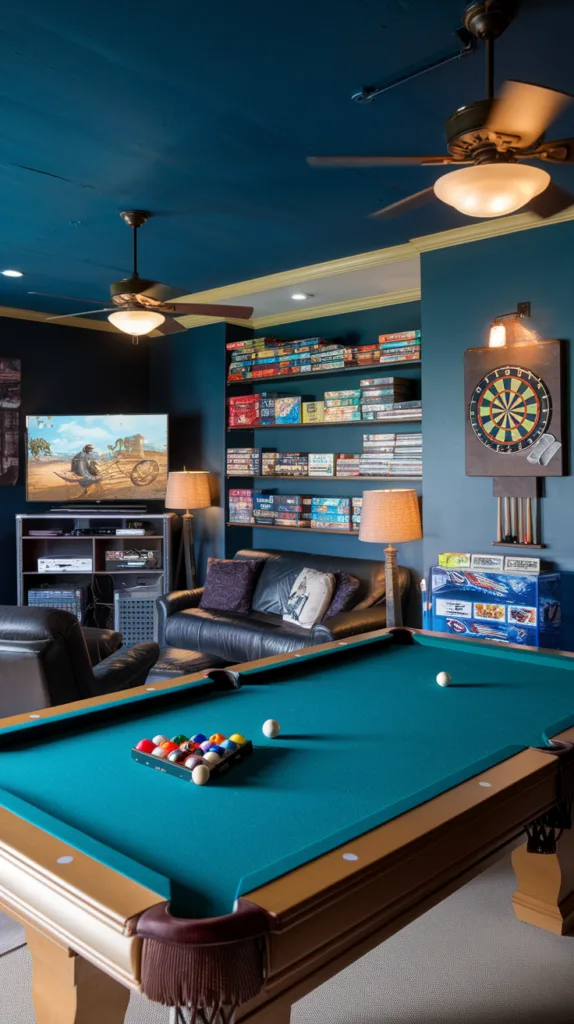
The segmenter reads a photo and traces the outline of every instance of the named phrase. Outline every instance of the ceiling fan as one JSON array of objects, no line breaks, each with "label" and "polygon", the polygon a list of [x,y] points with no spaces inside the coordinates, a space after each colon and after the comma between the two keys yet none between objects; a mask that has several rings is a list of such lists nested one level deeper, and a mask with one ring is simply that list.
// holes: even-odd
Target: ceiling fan
[{"label": "ceiling fan", "polygon": [[[108,313],[108,320],[121,331],[136,338],[156,330],[162,334],[171,334],[185,331],[186,327],[175,319],[170,319],[170,314],[184,315],[191,314],[220,318],[229,317],[240,319],[249,319],[254,311],[252,307],[211,304],[207,303],[181,303],[169,301],[181,294],[181,290],[147,279],[140,278],[138,271],[138,230],[151,216],[150,212],[141,210],[121,211],[120,216],[133,231],[133,268],[131,276],[113,283],[110,288],[112,306],[108,306],[99,300],[76,299],[75,301],[92,301],[100,304],[103,308],[46,318],[52,321],[78,316],[86,316],[98,313]],[[48,293],[35,292],[30,294],[47,295]],[[70,296],[57,296],[63,298],[74,298]]]},{"label": "ceiling fan", "polygon": [[464,9],[463,26],[486,45],[486,99],[459,108],[447,121],[445,127],[448,155],[438,156],[310,156],[307,161],[311,166],[360,168],[410,165],[433,166],[450,165],[463,168],[443,174],[432,186],[382,208],[370,216],[379,217],[410,211],[436,197],[468,216],[487,218],[507,215],[525,207],[544,219],[574,204],[574,196],[552,182],[548,172],[537,167],[521,165],[519,161],[543,160],[553,163],[574,163],[574,138],[545,142],[543,133],[573,98],[563,93],[532,84],[514,81],[506,81],[498,98],[494,98],[494,43],[512,22],[517,10],[516,0],[474,0]]}]

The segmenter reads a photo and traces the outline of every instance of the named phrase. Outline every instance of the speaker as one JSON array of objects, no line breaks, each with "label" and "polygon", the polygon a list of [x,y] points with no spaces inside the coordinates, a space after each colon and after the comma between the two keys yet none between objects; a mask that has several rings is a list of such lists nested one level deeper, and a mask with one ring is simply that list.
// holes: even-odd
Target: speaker
[{"label": "speaker", "polygon": [[137,587],[114,592],[114,629],[122,633],[124,646],[128,647],[143,641],[157,640],[158,629],[157,618],[156,600],[160,592],[159,588],[153,587]]}]

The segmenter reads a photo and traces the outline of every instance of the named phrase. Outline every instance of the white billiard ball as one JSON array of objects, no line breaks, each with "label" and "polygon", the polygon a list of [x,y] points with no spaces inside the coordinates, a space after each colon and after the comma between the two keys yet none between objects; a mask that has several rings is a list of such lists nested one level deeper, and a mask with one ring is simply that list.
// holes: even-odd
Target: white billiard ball
[{"label": "white billiard ball", "polygon": [[167,759],[167,751],[163,747],[157,746],[152,750],[152,756],[163,759]]},{"label": "white billiard ball", "polygon": [[210,770],[206,764],[202,764],[195,767],[192,771],[192,781],[197,785],[201,786],[207,783],[210,777]]},{"label": "white billiard ball", "polygon": [[154,737],[153,738],[153,743],[154,743],[156,747],[161,745],[164,742],[166,742],[166,738],[163,734],[159,734]]},{"label": "white billiard ball", "polygon": [[447,687],[451,682],[452,676],[451,678],[450,674],[444,671],[442,671],[437,674],[436,678],[436,682],[439,686],[443,687]]},{"label": "white billiard ball", "polygon": [[203,760],[205,764],[206,761],[210,765],[215,766],[221,759],[220,755],[213,751],[209,751],[204,754]]},{"label": "white billiard ball", "polygon": [[275,738],[279,735],[280,731],[280,725],[276,720],[270,719],[265,721],[262,727],[262,731],[264,735],[268,738]]}]

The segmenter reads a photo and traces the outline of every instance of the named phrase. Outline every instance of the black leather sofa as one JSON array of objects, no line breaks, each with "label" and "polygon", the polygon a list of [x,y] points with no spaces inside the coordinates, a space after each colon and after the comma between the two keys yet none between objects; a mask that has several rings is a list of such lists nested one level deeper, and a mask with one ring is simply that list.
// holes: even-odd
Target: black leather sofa
[{"label": "black leather sofa", "polygon": [[[198,608],[203,588],[176,592],[158,598],[159,638],[162,654],[153,675],[154,680],[170,675],[197,670],[208,665],[233,664],[288,652],[384,627],[386,623],[384,562],[273,550],[268,551],[244,549],[236,553],[235,559],[262,559],[265,563],[258,579],[250,613],[221,612]],[[282,616],[294,581],[304,566],[327,572],[344,571],[359,578],[361,585],[356,595],[354,607],[307,630],[283,621]],[[410,579],[409,570],[399,567],[401,595],[404,603]],[[195,661],[185,657],[185,651],[198,652],[205,657]]]},{"label": "black leather sofa", "polygon": [[0,718],[126,689],[143,684],[159,655],[159,646],[153,642],[144,642],[101,658],[107,650],[114,649],[122,637],[109,631],[83,630],[76,617],[69,612],[44,608],[0,606]]}]

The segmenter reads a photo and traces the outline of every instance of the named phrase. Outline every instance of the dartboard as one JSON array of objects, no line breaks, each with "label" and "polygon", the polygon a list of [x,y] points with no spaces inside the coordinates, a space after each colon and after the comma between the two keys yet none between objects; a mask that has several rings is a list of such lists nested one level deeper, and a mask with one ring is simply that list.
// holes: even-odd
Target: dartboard
[{"label": "dartboard", "polygon": [[486,374],[474,388],[469,407],[470,422],[477,437],[488,448],[501,453],[517,453],[532,446],[547,429],[551,415],[551,402],[549,393],[543,381],[529,370],[516,366],[502,366]]}]

